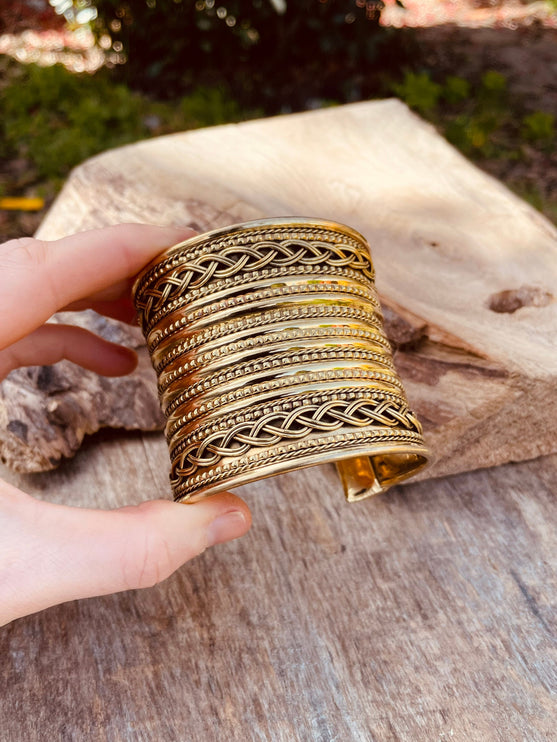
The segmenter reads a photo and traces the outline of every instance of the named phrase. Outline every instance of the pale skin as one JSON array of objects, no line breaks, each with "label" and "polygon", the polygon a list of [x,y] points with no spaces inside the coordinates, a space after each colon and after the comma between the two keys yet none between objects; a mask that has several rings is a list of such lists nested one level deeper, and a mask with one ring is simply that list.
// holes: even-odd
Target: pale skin
[{"label": "pale skin", "polygon": [[[251,527],[250,510],[242,500],[229,492],[213,496],[192,505],[178,504],[166,499],[148,499],[159,493],[141,492],[146,501],[141,505],[111,510],[84,509],[37,500],[5,482],[0,481],[0,624],[70,600],[153,586],[210,546],[240,537]],[[135,274],[164,248],[193,236],[192,230],[129,224],[98,229],[49,242],[28,238],[10,241],[0,246],[0,379],[19,366],[54,364],[64,358],[108,377],[129,374],[136,365],[135,352],[108,342],[78,327],[44,324],[57,311],[91,309],[130,323],[135,318],[129,292]]]}]

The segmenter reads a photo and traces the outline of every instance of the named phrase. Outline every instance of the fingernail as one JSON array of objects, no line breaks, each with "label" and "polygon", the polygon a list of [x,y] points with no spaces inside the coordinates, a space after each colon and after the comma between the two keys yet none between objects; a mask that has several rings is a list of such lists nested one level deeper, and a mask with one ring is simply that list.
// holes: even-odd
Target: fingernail
[{"label": "fingernail", "polygon": [[207,541],[209,546],[213,546],[217,544],[232,540],[241,536],[246,532],[247,521],[242,511],[234,510],[219,516],[209,525],[207,532]]}]

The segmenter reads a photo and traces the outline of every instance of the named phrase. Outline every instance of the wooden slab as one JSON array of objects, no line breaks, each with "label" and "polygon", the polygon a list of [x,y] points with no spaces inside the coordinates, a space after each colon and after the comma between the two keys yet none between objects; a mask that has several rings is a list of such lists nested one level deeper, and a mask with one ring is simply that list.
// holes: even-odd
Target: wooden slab
[{"label": "wooden slab", "polygon": [[[259,216],[299,215],[320,216],[351,224],[369,239],[377,272],[377,284],[392,327],[405,327],[395,359],[437,461],[422,476],[436,476],[534,457],[557,449],[557,231],[538,213],[464,159],[432,129],[397,100],[387,100],[184,133],[143,142],[102,154],[77,168],[39,230],[39,236],[50,239],[95,226],[126,221],[184,224],[203,230]],[[67,376],[66,390],[56,390],[57,413],[51,414],[52,395],[37,383],[38,374],[20,370],[2,390],[2,456],[12,467],[27,471],[49,468],[76,449],[84,434],[105,425],[151,429],[160,423],[146,361],[135,378],[102,382],[102,404],[110,413],[99,417],[99,380],[91,374],[60,371]],[[82,320],[93,329],[105,332],[107,325],[91,317]],[[143,401],[129,404],[124,415],[122,399]]]}]

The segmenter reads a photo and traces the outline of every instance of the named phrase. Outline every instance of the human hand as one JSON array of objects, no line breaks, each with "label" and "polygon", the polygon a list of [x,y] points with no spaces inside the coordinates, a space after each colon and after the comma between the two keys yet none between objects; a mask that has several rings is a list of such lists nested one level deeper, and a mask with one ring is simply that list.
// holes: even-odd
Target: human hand
[{"label": "human hand", "polygon": [[[157,499],[134,506],[107,511],[75,508],[37,500],[5,482],[0,481],[0,626],[22,616],[65,601],[151,586],[165,579],[182,564],[210,546],[242,536],[252,524],[249,509],[241,499],[229,493],[217,494],[190,506]],[[45,323],[56,311],[91,308],[108,316],[131,322],[135,315],[129,291],[135,274],[166,247],[193,236],[192,230],[128,224],[90,231],[50,242],[27,238],[0,244],[0,378],[19,366],[51,364],[65,358],[100,374],[116,376],[131,372],[136,364],[135,353],[75,326]]]}]

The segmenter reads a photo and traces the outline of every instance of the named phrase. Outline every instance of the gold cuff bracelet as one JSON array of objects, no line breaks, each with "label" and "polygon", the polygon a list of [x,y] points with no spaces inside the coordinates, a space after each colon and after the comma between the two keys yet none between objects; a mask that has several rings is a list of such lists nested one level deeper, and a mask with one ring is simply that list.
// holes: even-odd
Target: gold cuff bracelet
[{"label": "gold cuff bracelet", "polygon": [[248,222],[202,234],[166,250],[141,273],[133,288],[135,305],[157,376],[161,405],[167,419],[166,432],[171,461],[171,483],[176,501],[192,502],[204,496],[279,473],[328,462],[336,462],[348,501],[355,501],[380,492],[414,474],[428,462],[420,424],[408,406],[403,387],[395,369],[374,284],[374,272],[368,244],[361,234],[341,224],[306,218],[279,218]]}]

